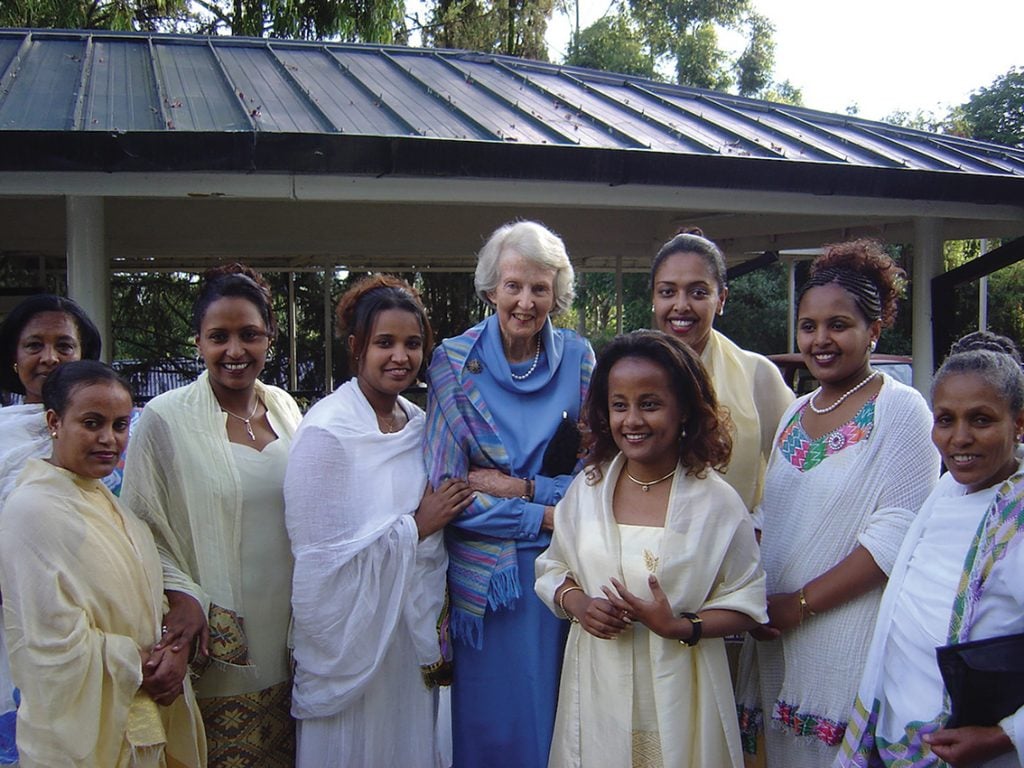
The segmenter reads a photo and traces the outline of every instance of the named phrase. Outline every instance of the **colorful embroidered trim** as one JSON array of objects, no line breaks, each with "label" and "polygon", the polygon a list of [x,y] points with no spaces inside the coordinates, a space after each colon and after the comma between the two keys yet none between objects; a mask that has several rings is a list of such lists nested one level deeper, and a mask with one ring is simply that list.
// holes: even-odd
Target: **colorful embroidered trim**
[{"label": "colorful embroidered trim", "polygon": [[796,735],[816,738],[829,746],[837,746],[842,742],[846,727],[846,723],[831,720],[814,714],[798,711],[797,706],[781,701],[776,701],[772,717],[773,721],[778,723],[790,730]]},{"label": "colorful embroidered trim", "polygon": [[757,738],[763,727],[763,713],[760,707],[752,708],[737,704],[742,749],[746,754],[757,755]]},{"label": "colorful embroidered trim", "polygon": [[803,472],[807,472],[822,462],[825,458],[869,437],[873,428],[875,408],[875,398],[870,398],[851,421],[816,439],[811,439],[802,426],[802,415],[807,405],[806,403],[794,414],[780,435],[778,443],[782,455],[795,467]]}]

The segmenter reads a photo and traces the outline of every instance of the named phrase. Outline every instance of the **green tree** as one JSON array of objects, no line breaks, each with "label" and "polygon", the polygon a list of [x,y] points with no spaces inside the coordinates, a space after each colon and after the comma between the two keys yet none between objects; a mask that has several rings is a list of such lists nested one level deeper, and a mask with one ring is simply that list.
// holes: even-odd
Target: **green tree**
[{"label": "green tree", "polygon": [[791,82],[789,79],[779,82],[774,82],[759,95],[760,98],[773,102],[795,106],[804,106],[802,90]]},{"label": "green tree", "polygon": [[626,11],[603,17],[579,33],[573,33],[569,52],[565,59],[565,64],[654,79],[660,79],[655,67],[655,59],[651,52],[642,42],[634,21]]},{"label": "green tree", "polygon": [[[666,61],[674,71],[678,84],[725,91],[735,85],[741,95],[755,95],[768,86],[774,62],[773,26],[769,20],[754,11],[751,0],[628,0],[628,6],[643,36],[644,45],[660,60]],[[719,30],[730,30],[741,34],[746,41],[745,49],[733,60],[719,45]]]},{"label": "green tree", "polygon": [[423,31],[424,45],[446,48],[457,48],[509,55],[546,61],[548,56],[544,37],[555,0],[437,0],[428,13],[428,22]]},{"label": "green tree", "polygon": [[4,0],[0,5],[0,27],[58,28],[77,29],[143,30],[152,31],[164,28],[166,21],[184,19],[187,14],[187,0]]},{"label": "green tree", "polygon": [[300,39],[339,39],[347,41],[391,43],[402,28],[405,9],[404,0],[191,0],[196,12],[184,31],[193,31],[209,34],[223,34]]},{"label": "green tree", "polygon": [[968,101],[951,112],[948,122],[955,132],[962,132],[974,138],[986,140],[1008,146],[1024,147],[1024,69],[1013,68],[995,79],[992,84],[974,91]]}]

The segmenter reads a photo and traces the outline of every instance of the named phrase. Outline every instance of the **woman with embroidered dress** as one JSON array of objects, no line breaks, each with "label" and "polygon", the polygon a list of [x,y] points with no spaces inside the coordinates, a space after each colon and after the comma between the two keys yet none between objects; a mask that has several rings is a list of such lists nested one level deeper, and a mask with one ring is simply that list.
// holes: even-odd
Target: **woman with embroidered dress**
[{"label": "woman with embroidered dress", "polygon": [[751,633],[760,643],[748,638],[740,668],[741,725],[748,751],[763,724],[768,768],[822,768],[834,759],[845,730],[848,711],[864,668],[868,639],[885,582],[910,521],[938,478],[938,455],[928,439],[931,418],[921,394],[872,369],[869,361],[882,329],[893,323],[903,274],[877,242],[861,240],[828,246],[814,262],[798,299],[797,343],[807,366],[821,387],[795,402],[781,421],[765,480],[761,553],[767,579],[769,624]]},{"label": "woman with embroidered dress", "polygon": [[750,516],[740,497],[715,470],[727,465],[731,448],[728,420],[718,406],[710,380],[694,350],[659,331],[637,331],[615,339],[604,350],[595,369],[586,408],[591,446],[585,475],[576,478],[557,508],[551,545],[536,561],[536,592],[555,615],[572,621],[565,653],[550,766],[582,768],[664,766],[675,768],[740,767],[743,763],[724,636],[746,631],[765,621],[765,584]]},{"label": "woman with embroidered dress", "polygon": [[151,526],[163,559],[165,587],[171,608],[160,647],[194,647],[197,662],[211,662],[195,685],[208,736],[210,766],[291,766],[294,760],[294,722],[290,717],[291,669],[288,645],[292,559],[285,523],[283,485],[289,445],[301,415],[289,394],[259,381],[276,328],[269,288],[258,273],[238,263],[208,271],[193,308],[194,339],[207,367],[195,382],[156,397],[146,406],[132,436],[122,494],[124,504]]},{"label": "woman with embroidered dress", "polygon": [[0,515],[0,578],[4,592],[4,619],[11,650],[11,670],[22,696],[18,713],[17,744],[23,768],[113,768],[173,766],[196,768],[206,765],[202,723],[188,677],[186,650],[156,649],[165,605],[159,556],[148,527],[120,505],[100,480],[116,468],[127,438],[132,411],[131,392],[112,369],[96,361],[71,361],[48,374],[43,390],[46,423],[53,450],[47,459],[30,458]]},{"label": "woman with embroidered dress", "polygon": [[422,446],[425,414],[400,394],[417,380],[432,344],[432,333],[420,297],[405,281],[377,274],[357,282],[341,297],[336,311],[339,329],[348,332],[349,353],[357,375],[310,409],[294,438],[285,485],[286,517],[295,560],[293,599],[296,667],[293,712],[298,721],[298,765],[313,768],[328,766],[392,766],[432,768],[450,765],[450,714],[439,714],[438,683],[448,684],[449,665],[438,639],[445,600],[446,557],[441,529],[472,500],[465,480],[447,480],[434,493],[428,488]]},{"label": "woman with embroidered dress", "polygon": [[699,355],[714,385],[719,403],[728,409],[733,429],[733,452],[724,478],[740,495],[749,510],[754,510],[761,497],[765,468],[772,449],[772,440],[780,419],[795,397],[776,366],[764,356],[741,348],[713,327],[715,317],[723,315],[728,292],[725,263],[721,250],[697,228],[677,235],[663,245],[653,260],[651,268],[652,311],[657,328],[687,344]]},{"label": "woman with embroidered dress", "polygon": [[1024,379],[1017,350],[1011,340],[981,331],[958,341],[932,383],[933,439],[949,472],[940,479],[907,533],[883,596],[865,671],[836,768],[875,766],[1020,768],[1024,763],[1024,706],[987,725],[947,726],[950,708],[936,659],[936,647],[1024,633],[1024,453],[1020,445],[1024,428]]},{"label": "woman with embroidered dress", "polygon": [[549,543],[556,503],[563,497],[575,470],[578,442],[572,439],[595,359],[589,343],[571,331],[553,327],[550,317],[567,309],[572,303],[574,273],[562,240],[538,223],[518,221],[495,230],[479,255],[474,283],[479,297],[495,308],[495,313],[460,336],[445,340],[434,353],[430,367],[425,448],[430,482],[437,491],[448,478],[466,479],[476,492],[472,504],[446,527],[446,541],[450,561],[448,578],[456,671],[452,691],[455,765],[527,768],[546,765],[551,738],[565,629],[533,593],[534,561]]},{"label": "woman with embroidered dress", "polygon": [[[0,448],[0,510],[29,459],[50,456],[51,440],[44,413],[42,388],[48,376],[62,363],[84,359],[98,359],[101,349],[100,333],[82,308],[73,300],[48,294],[37,294],[24,299],[0,323],[0,389],[22,396],[22,403],[0,408],[0,433],[4,434]],[[0,625],[0,765],[17,765],[15,737],[16,706],[2,630]],[[114,471],[104,480],[115,494],[119,488],[119,475]]]}]

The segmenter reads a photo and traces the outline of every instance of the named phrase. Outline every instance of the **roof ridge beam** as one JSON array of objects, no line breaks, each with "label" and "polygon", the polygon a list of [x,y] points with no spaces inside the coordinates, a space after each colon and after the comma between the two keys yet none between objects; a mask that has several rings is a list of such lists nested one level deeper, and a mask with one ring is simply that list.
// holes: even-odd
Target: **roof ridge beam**
[{"label": "roof ridge beam", "polygon": [[31,44],[33,34],[30,30],[24,36],[18,50],[12,58],[7,68],[0,77],[0,106],[2,106],[11,89],[10,82],[16,78],[21,63]]},{"label": "roof ridge beam", "polygon": [[75,96],[75,105],[71,121],[71,129],[82,130],[83,116],[85,106],[86,88],[91,72],[94,49],[92,35],[87,35],[85,41],[85,50],[83,54],[79,76],[79,80]]}]

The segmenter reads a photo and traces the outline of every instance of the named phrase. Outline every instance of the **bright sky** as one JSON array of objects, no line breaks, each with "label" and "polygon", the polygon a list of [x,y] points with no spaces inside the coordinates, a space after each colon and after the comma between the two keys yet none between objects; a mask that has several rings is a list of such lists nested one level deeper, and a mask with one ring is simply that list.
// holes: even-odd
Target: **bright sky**
[{"label": "bright sky", "polygon": [[[1013,66],[1024,66],[1024,0],[753,0],[755,8],[774,22],[776,47],[775,80],[789,80],[802,90],[806,107],[841,113],[855,103],[862,118],[879,119],[898,110],[933,112],[941,118],[949,107],[965,102],[973,90],[986,86]],[[570,20],[556,14],[549,26],[548,43],[551,60],[561,61],[569,41]],[[610,0],[579,0],[581,29],[607,12]]]}]

